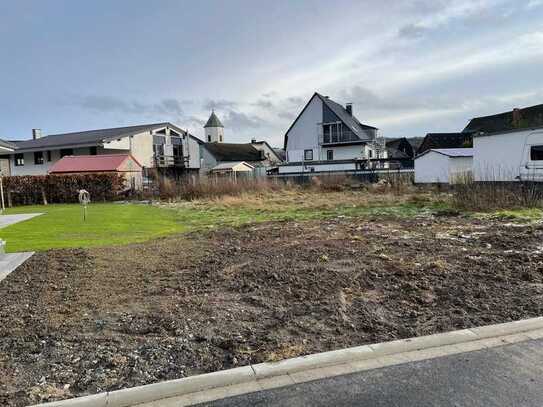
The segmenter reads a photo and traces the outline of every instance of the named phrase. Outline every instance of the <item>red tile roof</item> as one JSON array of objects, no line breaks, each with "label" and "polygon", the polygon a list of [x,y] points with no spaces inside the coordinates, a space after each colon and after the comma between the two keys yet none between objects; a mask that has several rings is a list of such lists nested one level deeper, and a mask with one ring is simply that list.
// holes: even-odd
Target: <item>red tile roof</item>
[{"label": "red tile roof", "polygon": [[66,156],[57,161],[49,171],[49,173],[68,173],[91,172],[101,172],[118,171],[123,164],[127,159],[131,159],[138,167],[142,166],[129,154],[116,154],[112,155],[90,155]]}]

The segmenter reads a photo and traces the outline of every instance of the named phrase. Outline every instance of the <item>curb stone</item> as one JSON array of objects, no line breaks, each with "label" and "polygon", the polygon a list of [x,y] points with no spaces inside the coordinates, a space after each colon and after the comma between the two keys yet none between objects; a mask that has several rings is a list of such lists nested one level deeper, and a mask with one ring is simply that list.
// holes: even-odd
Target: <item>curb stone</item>
[{"label": "curb stone", "polygon": [[[519,334],[530,331],[538,331],[536,336],[543,336],[543,317],[529,319],[456,331],[355,347],[288,359],[279,362],[263,363],[157,383],[60,401],[36,405],[42,407],[127,407],[155,401],[233,385],[253,382],[315,369],[355,362],[362,362],[385,357],[394,357],[399,355],[396,360],[403,360],[399,354],[426,350],[435,350],[427,354],[439,354],[438,348],[470,343],[495,338],[501,336]],[[508,344],[506,342],[495,340],[496,346]],[[528,334],[519,336],[528,340],[532,337]]]}]

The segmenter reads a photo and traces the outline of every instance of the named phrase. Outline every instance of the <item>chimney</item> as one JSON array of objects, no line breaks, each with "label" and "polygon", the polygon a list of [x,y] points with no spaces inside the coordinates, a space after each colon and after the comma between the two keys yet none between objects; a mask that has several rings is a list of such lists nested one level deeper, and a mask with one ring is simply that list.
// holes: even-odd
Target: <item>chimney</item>
[{"label": "chimney", "polygon": [[513,127],[519,127],[522,119],[521,112],[522,111],[518,108],[514,108],[512,112],[512,123]]},{"label": "chimney", "polygon": [[41,138],[42,134],[42,133],[41,129],[32,129],[32,136],[34,140]]},{"label": "chimney", "polygon": [[253,137],[251,140],[251,144],[256,144],[256,138]]},{"label": "chimney", "polygon": [[352,116],[353,112],[352,114],[352,103],[347,103],[346,106],[346,110],[348,114]]}]

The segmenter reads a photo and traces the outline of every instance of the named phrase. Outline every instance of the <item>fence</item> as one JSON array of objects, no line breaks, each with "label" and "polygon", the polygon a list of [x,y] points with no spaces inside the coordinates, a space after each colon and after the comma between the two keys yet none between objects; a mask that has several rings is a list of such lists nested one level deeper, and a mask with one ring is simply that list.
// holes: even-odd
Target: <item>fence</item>
[{"label": "fence", "polygon": [[376,169],[374,170],[361,170],[333,171],[319,171],[291,174],[278,174],[268,175],[268,177],[274,179],[294,182],[302,185],[312,182],[312,179],[316,177],[323,178],[344,177],[363,183],[376,183],[383,179],[388,179],[392,177],[404,177],[410,179],[414,179],[414,169]]}]

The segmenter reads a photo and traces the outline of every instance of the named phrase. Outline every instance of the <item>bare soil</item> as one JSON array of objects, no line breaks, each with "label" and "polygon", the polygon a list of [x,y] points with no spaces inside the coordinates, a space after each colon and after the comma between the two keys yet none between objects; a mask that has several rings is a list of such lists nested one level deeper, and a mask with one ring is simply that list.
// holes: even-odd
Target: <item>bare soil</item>
[{"label": "bare soil", "polygon": [[404,219],[359,219],[339,218],[325,221],[270,223],[205,233],[175,236],[135,245],[95,249],[55,250],[38,254],[0,284],[0,405],[20,406],[139,385],[233,367],[357,345],[539,316],[543,306],[543,224],[521,225],[451,216]]}]

